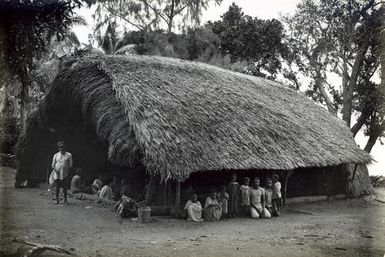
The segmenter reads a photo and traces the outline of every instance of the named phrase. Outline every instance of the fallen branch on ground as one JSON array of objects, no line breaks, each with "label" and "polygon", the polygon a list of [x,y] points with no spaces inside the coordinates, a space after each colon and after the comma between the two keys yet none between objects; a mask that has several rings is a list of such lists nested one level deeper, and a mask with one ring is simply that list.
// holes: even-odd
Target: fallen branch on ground
[{"label": "fallen branch on ground", "polygon": [[292,213],[303,214],[314,215],[314,213],[309,211],[294,209],[287,209],[287,212]]},{"label": "fallen branch on ground", "polygon": [[385,201],[375,198],[375,201],[377,201],[381,203],[385,203]]},{"label": "fallen branch on ground", "polygon": [[74,255],[74,254],[67,250],[55,245],[46,245],[34,243],[18,239],[15,238],[11,241],[14,242],[21,243],[33,246],[32,250],[31,248],[25,255],[24,253],[23,257],[39,256],[39,254],[46,250],[49,250],[70,255]]}]

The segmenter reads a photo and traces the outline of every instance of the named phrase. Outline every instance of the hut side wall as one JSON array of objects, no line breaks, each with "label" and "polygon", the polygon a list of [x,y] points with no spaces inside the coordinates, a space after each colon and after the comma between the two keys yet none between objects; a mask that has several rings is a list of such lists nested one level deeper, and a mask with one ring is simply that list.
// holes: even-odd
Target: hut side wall
[{"label": "hut side wall", "polygon": [[289,179],[288,184],[287,193],[287,197],[311,196],[344,194],[346,191],[346,179],[344,171],[341,167],[310,168],[296,169]]},{"label": "hut side wall", "polygon": [[32,114],[27,124],[27,128],[20,142],[18,149],[18,156],[19,164],[17,177],[19,181],[25,179],[34,180],[38,182],[44,181],[53,155],[57,150],[56,143],[59,139],[66,141],[68,151],[72,153],[75,167],[83,168],[87,179],[92,179],[99,173],[105,172],[108,161],[114,163],[116,167],[125,166],[135,167],[141,158],[139,152],[132,129],[111,85],[111,79],[99,66],[98,62],[91,65],[84,65],[80,63],[70,63],[65,64],[62,72],[58,75],[49,92],[39,107],[37,111]]}]

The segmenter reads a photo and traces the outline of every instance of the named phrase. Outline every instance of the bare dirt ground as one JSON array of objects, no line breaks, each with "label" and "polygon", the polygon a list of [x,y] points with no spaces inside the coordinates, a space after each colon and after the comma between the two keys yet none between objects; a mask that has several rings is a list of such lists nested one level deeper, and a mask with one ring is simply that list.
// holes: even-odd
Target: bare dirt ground
[{"label": "bare dirt ground", "polygon": [[[37,243],[58,245],[69,250],[77,256],[244,256],[385,256],[385,205],[376,201],[366,202],[362,200],[356,200],[295,204],[288,206],[281,217],[268,220],[253,220],[245,218],[226,220],[215,223],[204,222],[199,224],[165,217],[155,217],[152,223],[144,224],[126,219],[122,220],[108,208],[94,202],[69,198],[69,205],[58,207],[44,189],[13,189],[14,170],[0,167],[0,256],[20,256],[21,252],[32,248],[12,241],[13,237]],[[65,256],[46,251],[43,256]]]}]

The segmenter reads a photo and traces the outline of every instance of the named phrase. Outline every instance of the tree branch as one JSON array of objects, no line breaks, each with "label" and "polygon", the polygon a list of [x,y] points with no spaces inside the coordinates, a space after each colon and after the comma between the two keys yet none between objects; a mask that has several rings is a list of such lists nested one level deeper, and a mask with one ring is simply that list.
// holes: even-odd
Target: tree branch
[{"label": "tree branch", "polygon": [[[125,17],[118,13],[117,13],[112,9],[108,7],[103,3],[101,3],[104,8],[109,12],[115,16],[125,21],[131,25],[137,28],[141,31],[145,30],[143,29],[145,28],[141,26],[132,22]],[[113,17],[108,18],[110,19]]]},{"label": "tree branch", "polygon": [[64,253],[70,255],[75,255],[67,250],[55,245],[44,245],[21,240],[15,238],[11,241],[13,242],[22,243],[32,246],[34,247],[30,250],[24,255],[22,256],[26,257],[35,256],[42,253],[45,250],[49,250],[60,253]]},{"label": "tree branch", "polygon": [[188,3],[179,9],[174,12],[175,15],[174,16],[182,12],[185,8],[189,6],[190,3],[191,5],[191,1],[188,1]]},{"label": "tree branch", "polygon": [[378,130],[374,134],[370,135],[366,145],[364,149],[366,152],[370,153],[378,138],[379,137],[382,135],[385,130],[385,121],[383,121],[379,126]]},{"label": "tree branch", "polygon": [[141,1],[141,2],[151,9],[151,10],[155,12],[155,14],[162,18],[168,25],[169,21],[162,15],[164,14],[162,14],[155,8],[149,4],[148,5],[147,1]]},{"label": "tree branch", "polygon": [[367,117],[366,113],[362,112],[361,113],[355,124],[352,126],[351,131],[353,133],[353,137],[355,137],[358,132],[362,127],[364,124]]}]

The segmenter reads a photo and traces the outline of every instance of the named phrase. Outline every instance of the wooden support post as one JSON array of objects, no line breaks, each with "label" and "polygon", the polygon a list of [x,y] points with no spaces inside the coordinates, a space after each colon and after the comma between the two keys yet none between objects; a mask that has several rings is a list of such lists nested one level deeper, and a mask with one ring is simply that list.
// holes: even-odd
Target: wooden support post
[{"label": "wooden support post", "polygon": [[153,196],[156,190],[157,179],[156,176],[151,176],[149,182],[146,195],[145,202],[146,200],[146,205],[151,205],[153,201]]},{"label": "wooden support post", "polygon": [[181,186],[179,181],[176,181],[176,190],[175,207],[175,214],[177,218],[179,215],[179,210],[181,198]]},{"label": "wooden support post", "polygon": [[51,166],[51,162],[50,157],[51,156],[47,155],[47,159],[46,172],[46,183],[49,184],[49,180],[52,169]]},{"label": "wooden support post", "polygon": [[159,185],[160,187],[160,197],[159,201],[160,205],[167,205],[167,182],[165,181]]},{"label": "wooden support post", "polygon": [[289,171],[285,174],[284,184],[283,199],[283,205],[286,206],[287,190],[288,181],[289,177],[293,174],[293,171],[291,170]]},{"label": "wooden support post", "polygon": [[357,168],[358,166],[358,165],[356,162],[354,169],[352,177],[352,182],[354,182],[355,177]]},{"label": "wooden support post", "polygon": [[170,203],[171,201],[172,203],[173,197],[172,187],[172,183],[170,180],[167,184],[167,204],[165,205],[169,205]]},{"label": "wooden support post", "polygon": [[355,171],[356,173],[357,164],[355,164],[355,167],[352,175],[350,172],[350,164],[346,164],[342,166],[344,170],[345,174],[344,173],[345,179],[345,200],[352,198],[352,190],[354,181]]}]

